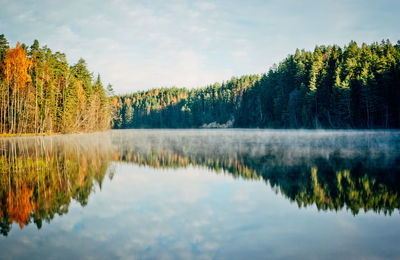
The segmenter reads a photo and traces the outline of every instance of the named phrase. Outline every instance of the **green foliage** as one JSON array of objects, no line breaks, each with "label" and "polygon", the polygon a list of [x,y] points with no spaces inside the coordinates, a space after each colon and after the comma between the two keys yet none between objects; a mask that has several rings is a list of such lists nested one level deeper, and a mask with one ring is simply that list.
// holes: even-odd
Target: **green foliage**
[{"label": "green foliage", "polygon": [[260,79],[258,75],[253,76],[246,76],[239,78],[233,78],[229,81],[221,84],[216,83],[201,89],[193,89],[191,90],[175,88],[167,88],[155,89],[148,91],[143,91],[128,95],[114,97],[113,108],[114,109],[113,124],[115,128],[130,128],[153,127],[177,128],[200,127],[214,122],[218,124],[224,124],[238,115],[243,96],[247,88],[251,86]]},{"label": "green foliage", "polygon": [[316,46],[313,52],[297,49],[294,55],[290,55],[277,66],[272,67],[266,74],[259,76],[255,75],[232,79],[226,82],[192,90],[172,88],[168,89],[164,88],[115,97],[113,123],[113,128],[193,128],[205,126],[220,126],[278,128],[400,128],[400,107],[397,103],[400,99],[400,44],[393,45],[387,40],[380,43],[358,45],[353,41],[343,48],[336,46]]},{"label": "green foliage", "polygon": [[2,35],[1,33],[0,38],[0,61],[3,61],[4,60],[7,49],[9,47],[8,42],[3,33]]}]

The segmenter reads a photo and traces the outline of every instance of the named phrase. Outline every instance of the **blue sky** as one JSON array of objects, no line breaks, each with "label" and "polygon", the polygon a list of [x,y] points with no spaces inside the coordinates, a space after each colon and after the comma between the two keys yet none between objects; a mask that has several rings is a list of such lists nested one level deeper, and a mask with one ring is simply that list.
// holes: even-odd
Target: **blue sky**
[{"label": "blue sky", "polygon": [[104,82],[112,84],[117,93],[125,93],[159,87],[199,87],[212,83],[230,79],[233,76],[266,72],[274,63],[278,63],[297,48],[311,50],[317,45],[338,44],[342,46],[354,39],[359,44],[363,42],[369,43],[389,38],[393,43],[400,39],[400,31],[398,27],[400,14],[400,0],[383,0],[379,1],[361,0],[347,1],[341,0],[331,1],[259,0],[239,1],[196,1],[176,0],[170,1],[86,0],[78,1],[0,0],[0,35],[2,32],[13,46],[18,41],[31,45],[34,39],[38,39],[41,45],[48,45],[52,50],[66,53],[69,63],[75,63],[81,56],[87,61],[90,70],[101,75]]}]

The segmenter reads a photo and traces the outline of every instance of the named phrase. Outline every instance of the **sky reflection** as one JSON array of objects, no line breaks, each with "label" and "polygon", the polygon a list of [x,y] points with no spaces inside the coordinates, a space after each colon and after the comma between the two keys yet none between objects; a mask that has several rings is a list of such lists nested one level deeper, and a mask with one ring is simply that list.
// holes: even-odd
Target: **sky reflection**
[{"label": "sky reflection", "polygon": [[1,237],[0,248],[14,258],[22,258],[33,255],[38,258],[60,258],[83,257],[108,258],[112,257],[177,259],[188,258],[202,259],[219,258],[227,259],[254,258],[344,258],[392,258],[400,253],[397,246],[400,232],[400,219],[397,213],[391,217],[370,213],[363,213],[355,217],[349,211],[331,212],[322,212],[313,207],[299,209],[296,204],[290,202],[259,181],[234,180],[230,175],[216,175],[211,171],[201,168],[159,170],[117,162],[115,175],[112,181],[106,178],[101,191],[97,189],[89,199],[88,205],[83,208],[77,203],[71,204],[67,215],[57,217],[39,231],[32,225],[23,230],[15,228],[7,238]]},{"label": "sky reflection", "polygon": [[[192,148],[188,135],[184,135],[186,146],[175,146],[170,143],[176,139],[158,139],[150,132],[149,136],[139,138],[121,145],[115,138],[106,142],[103,135],[98,138],[101,142],[87,140],[99,157],[86,155],[81,142],[68,142],[74,144],[74,151],[79,151],[81,161],[85,166],[86,172],[76,175],[82,181],[64,180],[76,188],[81,197],[72,192],[72,199],[65,207],[67,212],[44,218],[40,230],[32,223],[20,229],[15,221],[8,235],[0,237],[0,258],[55,258],[60,259],[85,258],[108,259],[112,258],[159,259],[231,259],[300,258],[335,259],[339,258],[392,259],[400,255],[398,244],[400,237],[400,216],[397,208],[390,214],[374,210],[362,210],[370,197],[380,201],[378,190],[373,189],[377,181],[381,190],[396,197],[398,190],[395,185],[397,177],[385,171],[397,171],[390,162],[397,158],[385,158],[380,169],[372,159],[367,160],[369,175],[359,175],[350,161],[341,156],[331,157],[341,174],[346,166],[349,170],[349,186],[343,182],[343,194],[336,186],[338,172],[332,171],[331,164],[306,157],[292,157],[294,164],[275,163],[284,170],[269,172],[265,166],[269,159],[259,160],[255,152],[244,152],[250,147],[258,147],[253,143],[249,146],[245,143],[250,134],[241,132],[243,144],[226,150],[222,147],[206,151]],[[313,203],[299,207],[298,202],[289,198],[294,194],[299,197],[303,192],[325,192],[323,204],[318,204],[321,197],[315,197]],[[352,192],[371,192],[362,195],[361,210],[354,214],[354,202],[346,201],[347,188]],[[58,151],[68,154],[69,147],[48,146],[49,152],[62,163],[64,159],[71,164],[73,159],[60,157]],[[351,206],[327,210],[322,207],[334,198],[339,199]],[[229,158],[236,157],[243,165],[232,169]],[[302,178],[287,182],[292,178],[290,169],[295,169]],[[315,191],[312,177],[317,178],[318,185],[325,189]],[[59,176],[60,166],[54,173],[45,173],[51,176]],[[260,177],[245,174],[254,170]],[[36,207],[36,214],[48,212]],[[196,142],[206,144],[206,139],[199,138]],[[58,190],[57,181],[50,186]],[[377,173],[384,174],[385,178],[377,178]],[[381,204],[382,209],[386,209],[390,204]],[[317,165],[318,170],[313,177],[313,169]],[[51,190],[45,189],[47,196],[51,196]],[[361,189],[359,185],[372,185]],[[179,132],[177,139],[183,139]],[[387,149],[394,149],[392,143]],[[357,189],[351,190],[353,183]],[[229,139],[218,138],[225,142]],[[88,187],[89,193],[83,188]]]}]

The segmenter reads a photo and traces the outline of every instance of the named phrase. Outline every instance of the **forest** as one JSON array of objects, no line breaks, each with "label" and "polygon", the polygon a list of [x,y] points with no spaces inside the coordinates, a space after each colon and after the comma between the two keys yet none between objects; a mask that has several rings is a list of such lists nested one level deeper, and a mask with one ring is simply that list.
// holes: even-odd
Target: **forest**
[{"label": "forest", "polygon": [[65,53],[54,52],[46,46],[40,47],[37,40],[29,47],[18,42],[14,48],[10,48],[7,40],[3,34],[0,37],[0,133],[6,134],[37,133],[57,133],[90,132],[108,129],[110,125],[111,106],[109,94],[104,88],[99,75],[95,79],[92,73],[88,71],[87,65],[84,59],[80,59],[75,65],[70,66],[67,61]]},{"label": "forest", "polygon": [[346,46],[316,46],[313,51],[297,50],[277,65],[273,65],[264,75],[246,75],[239,78],[234,77],[225,82],[217,83],[201,88],[160,88],[123,95],[115,96],[110,84],[105,89],[99,74],[96,78],[88,69],[85,60],[81,59],[74,65],[69,65],[65,54],[53,51],[46,46],[40,47],[37,40],[29,47],[25,44],[17,43],[14,49],[10,47],[4,35],[0,35],[0,133],[7,134],[36,133],[59,133],[90,132],[116,128],[207,128],[230,127],[257,128],[326,128],[341,129],[400,128],[400,41],[393,45],[389,40],[359,46],[353,40]]},{"label": "forest", "polygon": [[197,128],[201,127],[286,128],[327,128],[340,129],[400,128],[400,41],[393,45],[390,40],[358,46],[353,40],[345,47],[333,46],[316,46],[313,51],[297,50],[277,65],[273,65],[264,75],[249,75],[223,82],[196,89],[176,88],[160,88],[113,97],[112,105],[113,109],[112,128]]}]

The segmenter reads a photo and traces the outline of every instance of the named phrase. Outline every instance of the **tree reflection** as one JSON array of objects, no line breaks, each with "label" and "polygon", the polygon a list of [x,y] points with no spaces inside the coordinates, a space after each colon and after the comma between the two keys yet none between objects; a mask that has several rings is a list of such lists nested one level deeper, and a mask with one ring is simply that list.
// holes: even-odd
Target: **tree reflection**
[{"label": "tree reflection", "polygon": [[[100,189],[105,176],[109,172],[110,179],[114,174],[111,162],[126,162],[148,167],[160,168],[205,167],[214,171],[218,174],[229,174],[236,178],[251,180],[263,180],[280,194],[301,207],[315,206],[320,210],[349,210],[355,215],[362,211],[390,214],[400,209],[400,173],[399,138],[376,140],[372,137],[362,136],[358,140],[353,136],[351,141],[342,136],[334,137],[314,137],[311,141],[304,137],[274,139],[270,136],[260,136],[250,133],[233,136],[211,131],[206,134],[195,132],[170,132],[166,135],[161,132],[137,132],[132,135],[127,131],[109,133],[46,137],[39,137],[0,139],[0,226],[2,235],[8,235],[14,222],[21,228],[33,222],[40,230],[43,221],[49,222],[57,215],[66,214],[72,200],[79,202],[83,206],[87,205],[89,197],[97,185]],[[387,145],[383,148],[379,145],[383,143]]]},{"label": "tree reflection", "polygon": [[90,135],[75,135],[60,137],[45,137],[5,139],[0,139],[0,207],[1,231],[3,235],[7,235],[13,223],[17,223],[21,229],[32,221],[39,229],[42,225],[42,221],[50,222],[56,214],[61,215],[67,213],[72,198],[76,200],[83,206],[87,204],[89,196],[96,184],[100,187],[111,160],[110,155],[110,138],[103,134],[94,134]]},{"label": "tree reflection", "polygon": [[[136,164],[158,168],[171,168],[186,167],[190,165],[197,166],[204,166],[217,172],[224,172],[230,174],[236,178],[251,179],[262,179],[290,200],[296,202],[300,208],[315,204],[319,210],[340,210],[344,208],[351,210],[354,215],[358,214],[360,209],[391,214],[396,209],[400,209],[399,189],[400,185],[400,172],[397,166],[384,165],[373,168],[365,167],[362,161],[368,161],[367,157],[363,158],[348,160],[346,158],[336,157],[328,159],[320,158],[306,158],[295,165],[272,166],[265,158],[255,158],[245,154],[238,153],[232,158],[221,159],[214,157],[193,156],[172,152],[156,150],[152,150],[143,154],[133,151],[120,154],[119,160],[131,162]],[[265,157],[272,156],[276,159],[274,155],[266,154]]]},{"label": "tree reflection", "polygon": [[243,179],[262,179],[273,188],[291,201],[297,203],[300,208],[315,205],[320,210],[337,210],[348,209],[356,216],[362,209],[366,212],[370,210],[378,213],[391,214],[396,210],[400,209],[400,174],[399,135],[377,133],[379,134],[363,133],[356,136],[351,133],[335,136],[326,135],[318,136],[282,136],[278,139],[272,139],[268,136],[258,136],[250,132],[242,136],[233,136],[224,137],[222,133],[200,136],[178,133],[174,136],[158,136],[150,134],[138,137],[123,133],[113,140],[119,150],[114,152],[114,160],[130,162],[140,165],[158,168],[173,168],[193,166],[207,167],[218,173],[222,172]]}]

